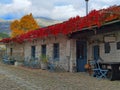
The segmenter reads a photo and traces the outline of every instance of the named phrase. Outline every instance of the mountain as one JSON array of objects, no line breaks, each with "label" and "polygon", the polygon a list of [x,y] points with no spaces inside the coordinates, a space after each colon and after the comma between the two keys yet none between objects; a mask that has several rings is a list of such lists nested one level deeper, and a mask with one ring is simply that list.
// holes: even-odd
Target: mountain
[{"label": "mountain", "polygon": [[10,36],[8,34],[4,33],[0,33],[0,39],[3,38],[8,38]]},{"label": "mountain", "polygon": [[36,17],[35,19],[38,24],[40,27],[44,27],[56,24],[57,23],[61,23],[63,21],[54,20],[49,18],[43,17]]},{"label": "mountain", "polygon": [[0,33],[5,33],[10,34],[10,28],[9,28],[11,21],[0,20]]},{"label": "mountain", "polygon": [[[48,18],[44,17],[35,17],[36,22],[37,22],[40,27],[44,27],[58,23],[61,23],[63,21],[59,21]],[[14,20],[4,20],[0,19],[0,33],[3,33],[10,34],[10,23]]]}]

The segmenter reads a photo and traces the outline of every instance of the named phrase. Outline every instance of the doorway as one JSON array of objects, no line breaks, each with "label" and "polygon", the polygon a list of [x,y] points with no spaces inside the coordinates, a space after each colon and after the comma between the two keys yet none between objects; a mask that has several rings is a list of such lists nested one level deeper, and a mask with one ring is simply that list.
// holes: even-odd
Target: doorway
[{"label": "doorway", "polygon": [[36,47],[35,46],[31,46],[31,57],[34,58],[35,58]]},{"label": "doorway", "polygon": [[84,67],[87,62],[87,45],[86,41],[77,41],[76,44],[76,63],[77,67],[76,65],[77,72],[85,72],[85,68]]},{"label": "doorway", "polygon": [[100,56],[99,53],[99,45],[95,45],[94,47],[93,45],[93,58],[96,62],[98,60]]}]

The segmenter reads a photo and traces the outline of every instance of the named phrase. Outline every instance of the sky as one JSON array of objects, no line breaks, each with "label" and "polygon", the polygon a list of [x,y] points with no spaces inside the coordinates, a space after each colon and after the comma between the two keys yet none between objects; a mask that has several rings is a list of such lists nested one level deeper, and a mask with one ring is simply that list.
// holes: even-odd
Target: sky
[{"label": "sky", "polygon": [[[56,20],[66,20],[70,18],[70,17],[74,17],[78,15],[81,16],[85,16],[86,14],[86,4],[85,0],[0,0],[0,19],[10,20],[13,19],[18,19],[27,14],[28,14],[32,13],[34,17],[43,17],[50,18]],[[104,8],[106,8],[110,6],[116,5],[120,5],[120,0],[89,0],[88,3],[88,8],[89,12],[92,10],[96,9],[97,10]]]}]

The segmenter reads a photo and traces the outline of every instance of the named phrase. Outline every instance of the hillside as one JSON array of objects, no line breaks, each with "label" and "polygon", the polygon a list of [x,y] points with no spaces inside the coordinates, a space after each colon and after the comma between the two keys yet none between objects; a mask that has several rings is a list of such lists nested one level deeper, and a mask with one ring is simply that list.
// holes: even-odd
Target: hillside
[{"label": "hillside", "polygon": [[[39,25],[40,27],[44,27],[58,23],[62,22],[60,21],[59,21],[47,18],[43,17],[36,17],[35,19]],[[9,29],[10,26],[10,22],[11,24],[12,20],[11,21],[7,21],[0,19],[0,33],[3,33],[10,34],[10,27]]]},{"label": "hillside", "polygon": [[43,27],[51,25],[62,22],[63,21],[59,21],[48,18],[42,17],[36,17],[35,19],[39,25],[39,26]]},{"label": "hillside", "polygon": [[11,21],[8,21],[0,20],[0,33],[5,33],[10,34],[10,28],[9,28]]},{"label": "hillside", "polygon": [[3,38],[8,38],[10,36],[8,34],[4,33],[0,33],[0,39]]}]

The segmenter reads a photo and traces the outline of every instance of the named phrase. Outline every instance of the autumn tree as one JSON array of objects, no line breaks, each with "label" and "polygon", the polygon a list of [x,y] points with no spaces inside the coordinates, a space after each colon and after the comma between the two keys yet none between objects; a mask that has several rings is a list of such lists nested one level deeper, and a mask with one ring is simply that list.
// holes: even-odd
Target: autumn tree
[{"label": "autumn tree", "polygon": [[32,15],[32,14],[24,16],[23,16],[20,21],[20,23],[21,29],[25,31],[25,32],[31,30],[33,30],[39,28],[38,24],[37,24]]},{"label": "autumn tree", "polygon": [[16,20],[12,22],[10,26],[11,32],[12,30],[11,35],[12,37],[17,36],[24,33],[23,29],[22,31],[21,29],[20,22],[17,20]]},{"label": "autumn tree", "polygon": [[13,21],[10,26],[10,28],[12,32],[11,31],[11,36],[14,37],[22,34],[32,30],[37,30],[35,29],[39,28],[39,26],[34,19],[31,13],[30,15],[26,15],[22,17],[19,21],[17,20]]}]

